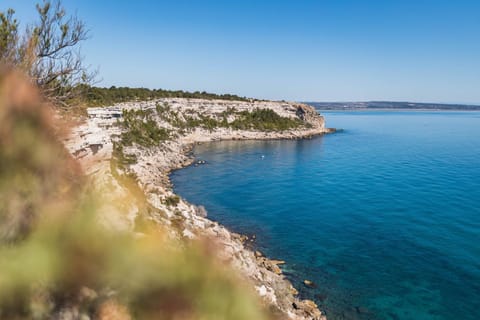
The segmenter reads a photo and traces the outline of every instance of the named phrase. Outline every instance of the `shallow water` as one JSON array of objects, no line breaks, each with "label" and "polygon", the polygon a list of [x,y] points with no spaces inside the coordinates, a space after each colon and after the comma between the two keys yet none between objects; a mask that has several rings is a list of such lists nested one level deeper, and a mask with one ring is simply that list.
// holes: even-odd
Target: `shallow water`
[{"label": "shallow water", "polygon": [[[270,257],[286,260],[284,271],[304,297],[314,299],[330,319],[480,319],[480,112],[419,112],[359,111],[353,112],[324,112],[328,126],[345,129],[339,133],[302,141],[219,142],[201,145],[195,148],[196,158],[208,161],[206,165],[193,166],[174,172],[171,176],[175,191],[192,203],[205,205],[211,218],[240,233],[257,235],[256,246]],[[308,288],[302,285],[303,278],[314,281],[316,288]]]}]

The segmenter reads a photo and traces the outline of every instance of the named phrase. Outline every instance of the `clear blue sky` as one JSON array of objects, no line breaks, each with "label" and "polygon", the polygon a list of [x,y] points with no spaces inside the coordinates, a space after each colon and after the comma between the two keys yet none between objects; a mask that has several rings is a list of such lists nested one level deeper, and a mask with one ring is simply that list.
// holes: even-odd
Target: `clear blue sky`
[{"label": "clear blue sky", "polygon": [[[91,30],[91,38],[83,44],[83,52],[89,64],[99,68],[103,85],[130,86],[207,91],[221,93],[229,93],[262,98],[310,101],[398,100],[444,102],[480,103],[480,1],[460,0],[402,0],[256,1],[182,1],[64,0],[68,12],[76,11]],[[34,0],[0,0],[0,10],[13,6],[22,22],[34,18]]]}]

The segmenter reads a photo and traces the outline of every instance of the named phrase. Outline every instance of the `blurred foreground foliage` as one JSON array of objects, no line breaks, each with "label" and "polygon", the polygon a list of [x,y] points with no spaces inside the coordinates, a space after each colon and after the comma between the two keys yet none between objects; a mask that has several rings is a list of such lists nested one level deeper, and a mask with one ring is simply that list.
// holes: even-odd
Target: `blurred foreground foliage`
[{"label": "blurred foreground foliage", "polygon": [[0,70],[0,319],[266,319],[265,314],[251,290],[243,285],[233,272],[214,258],[214,247],[205,240],[189,243],[172,240],[160,226],[139,237],[106,229],[96,222],[96,212],[99,202],[88,190],[85,177],[76,163],[65,150],[60,140],[62,131],[37,93],[26,80],[14,73]]}]

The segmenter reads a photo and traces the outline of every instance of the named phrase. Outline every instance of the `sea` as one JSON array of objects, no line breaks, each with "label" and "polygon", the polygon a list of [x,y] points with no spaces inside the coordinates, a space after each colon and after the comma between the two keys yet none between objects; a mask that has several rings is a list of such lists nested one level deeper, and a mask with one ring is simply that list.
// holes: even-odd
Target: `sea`
[{"label": "sea", "polygon": [[[193,165],[171,173],[174,191],[190,202],[205,207],[209,218],[219,222],[233,231],[255,237],[253,247],[269,257],[286,261],[282,268],[285,275],[300,292],[300,297],[314,300],[329,320],[352,319],[480,320],[480,112],[430,111],[320,111],[329,127],[340,129],[336,133],[303,140],[267,141],[228,141],[207,143],[194,147],[195,159],[206,161],[204,165]],[[311,280],[314,286],[305,286],[304,280]]]}]

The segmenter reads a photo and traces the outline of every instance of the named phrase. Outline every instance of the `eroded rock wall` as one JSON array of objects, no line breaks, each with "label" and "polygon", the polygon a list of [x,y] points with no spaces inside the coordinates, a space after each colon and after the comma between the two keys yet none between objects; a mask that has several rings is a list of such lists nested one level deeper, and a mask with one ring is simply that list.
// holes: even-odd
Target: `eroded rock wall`
[{"label": "eroded rock wall", "polygon": [[[297,292],[283,275],[279,266],[282,262],[269,259],[247,248],[245,244],[246,237],[231,232],[219,224],[208,219],[204,210],[179,198],[176,202],[168,199],[177,199],[171,188],[168,175],[173,170],[186,166],[194,160],[188,155],[195,143],[218,140],[273,139],[295,139],[308,137],[329,132],[325,127],[325,121],[311,106],[295,103],[262,101],[252,102],[241,102],[217,100],[187,99],[176,99],[172,98],[146,102],[125,103],[105,108],[93,108],[88,110],[89,116],[84,123],[74,128],[70,138],[65,142],[70,151],[75,155],[94,182],[92,188],[109,189],[109,193],[103,195],[105,205],[98,219],[107,227],[122,230],[135,230],[135,223],[141,214],[143,219],[166,226],[173,236],[187,240],[208,238],[215,246],[218,259],[230,265],[248,280],[268,307],[276,312],[279,318],[300,319],[325,319],[313,301],[297,299]],[[128,170],[136,176],[138,183],[145,194],[148,204],[155,209],[145,213],[134,203],[124,203],[121,199],[130,198],[125,196],[129,191],[120,183],[112,170],[112,158],[113,144],[121,133],[122,110],[154,110],[157,104],[168,105],[180,119],[189,116],[216,116],[228,110],[245,111],[252,111],[256,109],[270,109],[281,116],[303,121],[303,126],[283,131],[266,131],[236,130],[229,128],[206,129],[201,127],[182,130],[174,127],[172,123],[159,116],[155,118],[158,125],[172,131],[171,139],[164,141],[153,147],[145,148],[134,144],[124,151],[136,157],[136,163],[130,165]]]}]

